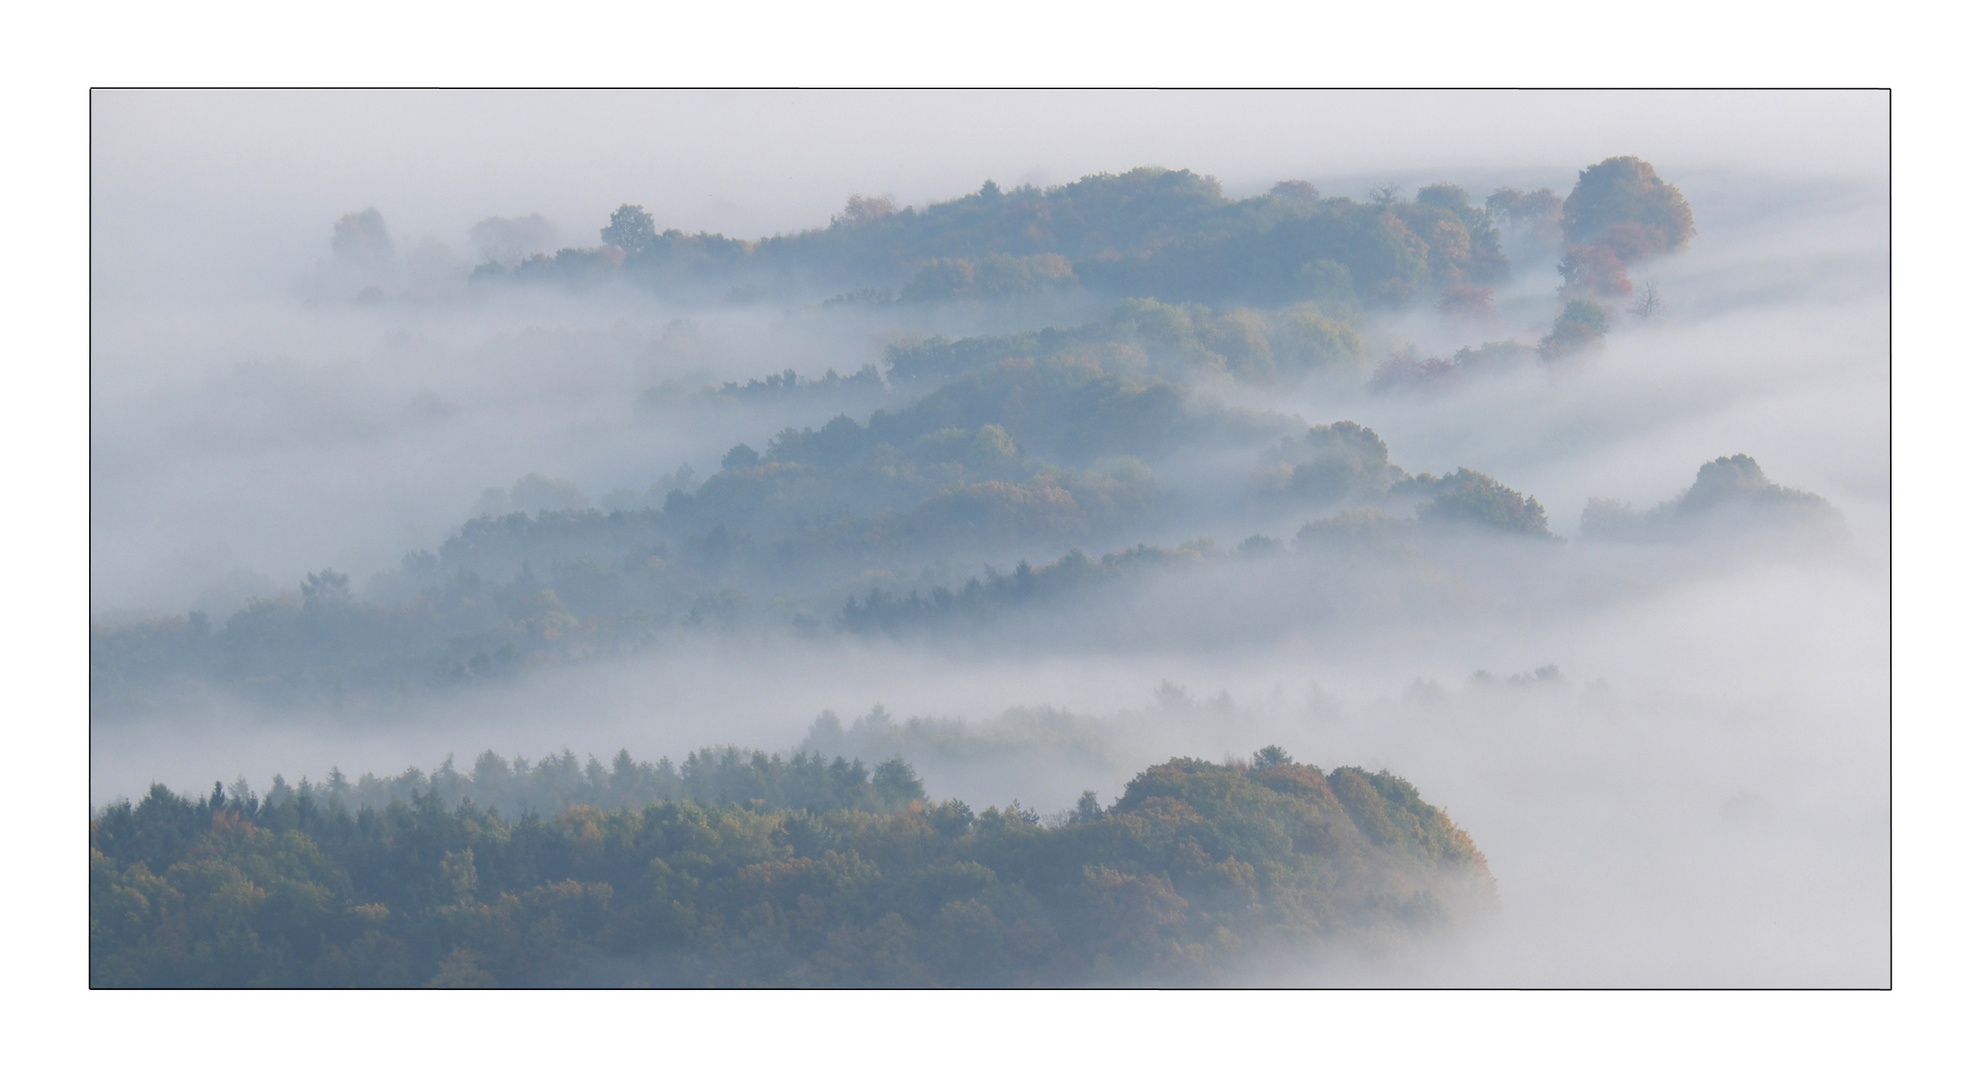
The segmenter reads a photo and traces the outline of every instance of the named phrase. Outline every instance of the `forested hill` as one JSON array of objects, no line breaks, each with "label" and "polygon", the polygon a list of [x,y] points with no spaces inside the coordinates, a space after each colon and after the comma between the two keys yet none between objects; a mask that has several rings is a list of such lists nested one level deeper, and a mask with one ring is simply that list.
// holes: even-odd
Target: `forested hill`
[{"label": "forested hill", "polygon": [[[698,409],[766,419],[748,441],[703,449],[721,465],[704,479],[676,461],[640,463],[651,486],[612,492],[597,509],[575,482],[533,474],[482,495],[487,511],[365,582],[329,566],[233,610],[91,627],[91,700],[98,715],[148,709],[222,689],[272,702],[370,703],[665,645],[693,635],[956,634],[994,628],[1011,612],[1116,597],[1146,581],[1242,562],[1294,581],[1339,578],[1458,581],[1473,550],[1524,544],[1515,559],[1543,561],[1559,526],[1535,497],[1472,467],[1416,473],[1374,431],[1343,417],[1376,395],[1451,393],[1599,345],[1633,262],[1682,246],[1693,230],[1688,204],[1643,161],[1615,157],[1585,169],[1569,197],[1501,189],[1478,204],[1451,184],[1333,199],[1291,180],[1254,199],[1228,200],[1208,177],[1146,168],[1051,188],[984,189],[917,210],[857,197],[829,227],[747,243],[661,231],[635,206],[614,213],[597,247],[494,264],[483,277],[555,276],[567,256],[665,291],[704,273],[822,274],[836,281],[902,279],[860,302],[903,304],[1099,284],[1124,294],[1089,322],[959,338],[900,332],[855,376],[802,380],[790,371],[684,398],[679,387],[651,386],[626,405],[670,421]],[[1539,342],[1487,341],[1438,358],[1399,352],[1377,365],[1367,349],[1380,318],[1365,308],[1438,284],[1460,322],[1505,268],[1501,230],[1561,270],[1561,317]],[[1583,516],[1582,539],[1615,544],[1692,544],[1739,525],[1745,538],[1785,528],[1836,535],[1835,513],[1817,497],[1775,486],[1750,457],[1712,461],[1673,503],[1643,512],[1598,498]],[[816,396],[872,408],[799,426],[768,421],[763,403]],[[1295,389],[1340,407],[1321,422],[1233,401]],[[390,250],[375,212],[339,223],[340,250]],[[1371,549],[1415,569],[1370,566]],[[1237,306],[1241,293],[1277,306]]]},{"label": "forested hill", "polygon": [[1455,184],[1427,185],[1409,199],[1390,189],[1365,202],[1343,197],[1324,198],[1309,182],[1288,181],[1253,199],[1229,200],[1214,179],[1188,171],[1146,167],[1119,174],[1099,174],[1045,190],[1028,184],[1007,191],[988,181],[977,192],[916,210],[880,197],[853,196],[829,226],[752,241],[662,227],[638,205],[621,206],[601,231],[602,247],[536,255],[509,267],[490,261],[476,271],[478,281],[551,281],[577,285],[613,276],[672,289],[698,281],[746,281],[769,291],[843,286],[851,299],[909,302],[1009,298],[1079,285],[1105,294],[1216,302],[1231,299],[1268,303],[1347,295],[1382,304],[1402,303],[1430,288],[1490,284],[1504,277],[1508,265],[1492,215]]},{"label": "forested hill", "polygon": [[977,986],[1249,984],[1325,980],[1335,962],[1383,957],[1493,915],[1497,887],[1471,839],[1399,777],[1345,766],[1326,773],[1269,746],[1244,765],[1176,759],[1143,772],[1104,810],[1089,792],[1063,822],[1047,824],[1017,806],[981,810],[927,799],[911,769],[896,759],[869,773],[855,762],[709,751],[678,769],[619,758],[610,772],[570,782],[593,803],[567,802],[553,815],[503,813],[445,794],[463,787],[496,801],[538,780],[556,789],[556,758],[534,770],[485,754],[472,778],[432,779],[376,807],[344,783],[184,798],[158,786],[139,804],[117,803],[90,820],[90,974],[91,986]]},{"label": "forested hill", "polygon": [[[1395,184],[1376,188],[1365,201],[1323,194],[1310,182],[1287,179],[1255,198],[1227,199],[1216,179],[1184,169],[1141,167],[1120,174],[1102,173],[1045,189],[1027,184],[1007,191],[989,180],[976,192],[916,209],[882,197],[853,195],[828,225],[753,241],[665,227],[638,205],[622,204],[599,231],[601,245],[523,255],[527,245],[509,247],[474,269],[476,283],[554,283],[581,288],[614,278],[682,296],[794,299],[835,292],[834,301],[874,304],[1007,300],[1077,288],[1106,296],[1278,305],[1308,300],[1393,307],[1440,293],[1460,305],[1475,303],[1509,275],[1508,236],[1529,252],[1561,243],[1561,270],[1574,291],[1609,296],[1628,292],[1627,266],[1682,246],[1695,231],[1690,205],[1646,161],[1616,156],[1583,170],[1571,195],[1502,188],[1481,199],[1452,182],[1421,186],[1412,197]],[[340,222],[356,249],[390,247],[382,218],[373,209]],[[527,235],[526,221],[497,218],[476,227],[494,236]]]},{"label": "forested hill", "polygon": [[[1233,484],[1262,528],[1275,519],[1292,527],[1225,546],[1207,538],[1165,546],[1129,540],[1135,530],[1164,523],[1165,493],[1150,471],[1131,459],[1077,472],[1027,459],[1002,426],[938,429],[902,449],[855,424],[782,437],[769,460],[738,458],[692,494],[670,494],[665,508],[634,511],[561,510],[468,521],[438,554],[416,553],[361,594],[347,576],[327,569],[307,576],[297,594],[259,599],[220,623],[201,614],[91,630],[91,708],[100,716],[218,690],[270,702],[389,706],[405,696],[515,677],[527,669],[587,662],[717,634],[966,634],[991,647],[1004,620],[1029,612],[1065,613],[1169,576],[1242,566],[1298,583],[1321,571],[1334,579],[1411,581],[1432,564],[1462,572],[1466,552],[1512,548],[1544,569],[1563,557],[1538,501],[1474,470],[1412,475],[1392,462],[1376,433],[1344,420],[1268,444],[1254,470]],[[1594,500],[1582,517],[1582,544],[1832,543],[1841,519],[1822,498],[1773,484],[1749,456],[1706,462],[1693,485],[1668,503],[1640,512],[1612,500]],[[957,557],[984,560],[960,574],[930,575],[927,566]],[[1116,539],[1088,556],[1083,543]]]}]

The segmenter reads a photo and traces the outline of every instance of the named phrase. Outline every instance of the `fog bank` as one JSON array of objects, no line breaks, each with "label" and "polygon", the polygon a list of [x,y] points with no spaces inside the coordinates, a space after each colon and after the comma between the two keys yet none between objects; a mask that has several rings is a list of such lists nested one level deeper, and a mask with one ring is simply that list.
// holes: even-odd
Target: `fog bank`
[{"label": "fog bank", "polygon": [[[935,797],[1064,813],[1089,788],[1107,805],[1142,769],[1175,756],[1242,759],[1273,743],[1303,763],[1393,770],[1470,834],[1497,877],[1504,911],[1496,931],[1346,981],[1521,986],[1884,986],[1890,978],[1891,309],[1886,98],[1878,94],[113,94],[94,97],[90,618],[103,632],[218,633],[241,612],[380,620],[470,594],[544,646],[523,657],[462,621],[437,656],[400,649],[408,676],[324,687],[254,671],[183,670],[91,701],[90,806],[176,789],[469,764],[479,753],[680,759],[705,745],[905,757]],[[1541,352],[1566,303],[1559,243],[1503,227],[1508,267],[1468,314],[1430,292],[1393,304],[1317,292],[1302,305],[1179,300],[1156,312],[1202,331],[1174,356],[1123,330],[1126,299],[1090,282],[924,302],[791,272],[663,287],[629,274],[531,284],[517,267],[562,248],[595,260],[612,208],[639,202],[661,227],[755,241],[866,213],[849,192],[915,206],[1160,163],[1216,176],[1231,199],[1302,179],[1312,199],[1453,180],[1476,202],[1503,184],[1569,193],[1588,164],[1639,154],[1688,199],[1697,237],[1632,263],[1598,348],[1558,357]],[[1343,420],[1379,436],[1398,496],[1272,494],[1273,462]],[[1103,438],[1135,430],[1094,409],[1048,444],[1049,393],[1013,374],[1050,369],[1176,404],[1167,442],[1128,455]],[[1120,560],[1061,592],[968,615],[857,622],[856,601],[906,603],[1048,568],[1074,551]],[[1261,343],[1300,318],[1354,344],[1354,355],[1297,378],[1174,360],[1218,333]],[[933,421],[846,463],[790,456],[806,435],[861,437],[966,382],[1004,421]],[[1670,521],[1705,467],[1738,454],[1773,486],[1743,492],[1760,510],[1608,537],[1584,521]],[[906,343],[991,341],[1054,327],[1079,344],[986,362],[950,383],[889,368]],[[1527,511],[1523,535],[1438,526],[1428,492],[1473,473]],[[567,584],[579,564],[598,581],[689,581],[622,635]],[[577,546],[463,551],[471,524],[506,521]],[[1004,507],[1085,517],[996,540]],[[955,512],[946,548],[909,529],[964,492],[984,498]],[[751,536],[708,494],[769,491]],[[821,478],[823,510],[767,485],[778,477]],[[1510,360],[1460,363],[1497,342]]]}]

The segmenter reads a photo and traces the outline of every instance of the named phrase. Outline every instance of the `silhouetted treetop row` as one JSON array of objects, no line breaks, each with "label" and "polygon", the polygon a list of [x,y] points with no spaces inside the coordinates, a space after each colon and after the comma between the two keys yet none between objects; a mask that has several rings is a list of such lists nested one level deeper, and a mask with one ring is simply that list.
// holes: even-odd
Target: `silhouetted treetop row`
[{"label": "silhouetted treetop row", "polygon": [[[1162,439],[1185,445],[1228,421],[1145,386],[1028,362],[962,380],[903,414],[879,413],[866,425],[841,417],[817,429],[786,430],[758,452],[741,446],[708,481],[646,511],[549,510],[472,519],[435,554],[414,553],[366,599],[353,594],[347,576],[328,569],[306,576],[296,594],[255,601],[217,625],[203,615],[91,630],[91,703],[110,710],[216,686],[275,700],[368,701],[634,652],[676,635],[777,627],[802,633],[930,631],[991,624],[1009,613],[1087,598],[1197,566],[1279,552],[1284,544],[1260,534],[1226,551],[1207,539],[1171,547],[1105,541],[1164,520],[1165,490],[1146,465],[1118,456],[1081,471],[1041,464],[997,418],[1042,441],[1058,430],[1105,441],[1116,413],[1125,432],[1170,432]],[[1386,442],[1363,426],[1341,420],[1269,443],[1249,476],[1232,478],[1247,513],[1260,522],[1293,520],[1292,549],[1322,562],[1358,552],[1407,549],[1436,562],[1492,537],[1550,540],[1549,517],[1537,499],[1476,470],[1413,474],[1390,461]],[[1757,549],[1831,547],[1844,536],[1840,516],[1821,497],[1772,484],[1749,456],[1706,462],[1691,490],[1648,512],[1596,498],[1581,515],[1581,543],[1735,543]],[[956,557],[979,560],[981,573],[914,584],[918,567]],[[1041,428],[1072,389],[1091,397]],[[1021,401],[1025,424],[1004,409]]]},{"label": "silhouetted treetop row", "polygon": [[511,271],[491,262],[477,276],[580,283],[617,275],[661,287],[715,279],[749,279],[774,288],[832,283],[868,298],[902,302],[1017,297],[1078,284],[1103,293],[1210,302],[1233,298],[1280,302],[1347,293],[1377,304],[1400,303],[1426,289],[1500,280],[1508,270],[1492,215],[1455,184],[1422,187],[1416,198],[1363,203],[1346,197],[1322,198],[1310,184],[1289,181],[1254,199],[1228,200],[1214,179],[1186,171],[1146,167],[1119,174],[1098,174],[1047,189],[1027,185],[1006,191],[988,182],[977,192],[917,209],[877,197],[853,196],[829,226],[752,241],[661,228],[641,206],[627,204],[613,211],[596,250],[570,248],[524,260]]}]

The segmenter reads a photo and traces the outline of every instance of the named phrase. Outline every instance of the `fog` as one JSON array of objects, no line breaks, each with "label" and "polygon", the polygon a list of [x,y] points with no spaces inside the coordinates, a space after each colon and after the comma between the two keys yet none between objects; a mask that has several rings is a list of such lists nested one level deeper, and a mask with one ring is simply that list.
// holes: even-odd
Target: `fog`
[{"label": "fog", "polygon": [[[1886,98],[1872,94],[109,94],[93,98],[90,620],[108,629],[201,612],[217,626],[327,567],[347,574],[358,601],[390,606],[413,593],[411,552],[438,552],[477,515],[571,507],[650,512],[718,474],[738,442],[767,454],[777,432],[911,410],[935,385],[818,379],[888,364],[890,345],[1107,324],[1116,301],[1082,289],[1005,302],[827,304],[843,287],[476,286],[473,267],[593,243],[615,205],[640,202],[661,227],[751,239],[826,225],[855,192],[920,207],[998,183],[1048,186],[1154,163],[1216,176],[1228,198],[1249,198],[1288,178],[1361,200],[1375,183],[1574,188],[1577,171],[1614,153],[1642,156],[1690,201],[1697,238],[1630,269],[1660,304],[1641,318],[1622,307],[1601,350],[1553,363],[1525,361],[1382,391],[1368,376],[1388,356],[1445,358],[1490,341],[1539,342],[1559,311],[1554,247],[1515,256],[1490,313],[1466,321],[1417,304],[1360,313],[1361,368],[1267,383],[1199,369],[1174,377],[1200,421],[1106,492],[1126,509],[1059,532],[931,546],[856,565],[839,554],[734,577],[734,615],[660,605],[641,643],[485,680],[388,692],[276,699],[212,678],[92,702],[90,804],[225,781],[426,769],[482,753],[675,759],[707,744],[905,756],[936,797],[1064,812],[1089,788],[1107,804],[1148,765],[1181,755],[1221,760],[1277,743],[1302,762],[1393,769],[1468,832],[1490,861],[1504,908],[1497,926],[1390,967],[1310,977],[1397,984],[1883,986],[1890,980],[1890,254]],[[1382,503],[1415,531],[1380,551],[1301,530],[1339,507],[1272,500],[1259,479],[1274,442],[1341,420],[1371,428],[1403,475],[1482,472],[1544,507],[1551,539],[1449,536]],[[830,621],[848,597],[905,595],[1143,543],[1168,561],[968,622],[914,617],[868,630]],[[1721,514],[1659,539],[1606,539],[1581,527],[1590,499],[1618,499],[1639,513],[1680,499],[1712,460],[1743,453],[1775,484],[1825,499],[1835,517],[1759,524]],[[331,249],[332,223],[376,207],[393,245],[360,272]],[[1078,460],[1020,436],[1021,452],[1098,491],[1118,447]],[[530,547],[521,564],[549,582],[572,556]],[[745,389],[787,369],[798,377],[786,393]],[[691,559],[684,533],[665,558]]]}]

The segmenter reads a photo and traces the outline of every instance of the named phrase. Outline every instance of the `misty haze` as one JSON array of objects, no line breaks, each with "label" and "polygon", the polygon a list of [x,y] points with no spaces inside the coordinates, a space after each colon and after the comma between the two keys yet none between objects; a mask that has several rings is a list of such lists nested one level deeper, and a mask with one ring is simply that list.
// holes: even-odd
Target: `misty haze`
[{"label": "misty haze", "polygon": [[90,681],[92,986],[1884,986],[1889,984],[1890,200],[1885,94],[484,94],[99,92],[93,97]]}]

